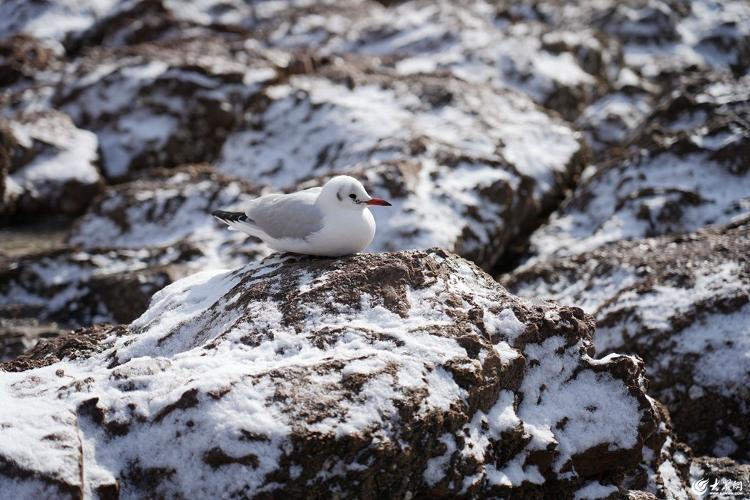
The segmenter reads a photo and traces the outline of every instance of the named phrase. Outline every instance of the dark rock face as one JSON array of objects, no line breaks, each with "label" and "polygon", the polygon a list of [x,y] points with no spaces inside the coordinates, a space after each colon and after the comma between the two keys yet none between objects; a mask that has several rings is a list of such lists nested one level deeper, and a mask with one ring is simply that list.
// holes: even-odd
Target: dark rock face
[{"label": "dark rock face", "polygon": [[650,391],[669,407],[677,435],[700,453],[749,460],[747,423],[750,418],[750,395],[747,390],[750,374],[748,355],[750,351],[750,266],[750,220],[724,228],[705,230],[687,235],[622,242],[606,245],[594,251],[525,267],[506,278],[505,282],[515,292],[527,297],[550,297],[563,303],[578,304],[596,317],[598,329],[593,341],[599,352],[634,352],[646,360]]},{"label": "dark rock face", "polygon": [[624,491],[623,477],[637,475],[642,466],[656,468],[665,461],[658,452],[665,444],[661,412],[644,393],[642,362],[628,356],[590,357],[593,321],[579,309],[522,301],[513,297],[472,264],[442,251],[351,256],[343,259],[272,259],[231,272],[205,272],[178,282],[157,293],[148,312],[125,329],[99,328],[60,338],[0,367],[13,373],[0,374],[5,399],[33,401],[35,426],[45,422],[44,432],[60,437],[53,441],[38,440],[15,418],[26,412],[19,403],[7,404],[7,431],[24,440],[25,449],[3,448],[0,481],[5,491],[54,491],[60,494],[105,488],[128,498],[151,494],[167,496],[229,494],[248,497],[263,493],[321,498],[337,493],[375,498],[383,496],[564,495],[597,484],[614,492]]}]

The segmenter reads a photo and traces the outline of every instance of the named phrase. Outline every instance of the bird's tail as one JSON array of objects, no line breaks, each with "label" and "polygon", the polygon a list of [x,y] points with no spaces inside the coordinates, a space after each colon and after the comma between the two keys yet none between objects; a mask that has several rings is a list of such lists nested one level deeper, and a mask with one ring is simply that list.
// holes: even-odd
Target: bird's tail
[{"label": "bird's tail", "polygon": [[256,237],[263,238],[264,234],[244,212],[234,212],[217,210],[212,212],[213,216],[231,228]]}]

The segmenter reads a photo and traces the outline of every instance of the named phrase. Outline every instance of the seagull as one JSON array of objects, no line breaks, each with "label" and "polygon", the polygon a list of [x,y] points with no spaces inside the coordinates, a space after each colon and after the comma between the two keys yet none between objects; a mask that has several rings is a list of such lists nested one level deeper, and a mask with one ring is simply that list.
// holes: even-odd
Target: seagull
[{"label": "seagull", "polygon": [[368,206],[392,206],[389,202],[369,195],[361,183],[353,177],[343,175],[332,178],[321,187],[315,187],[289,194],[270,194],[255,198],[244,212],[214,211],[212,215],[232,228],[261,239],[271,248],[278,251],[320,256],[337,257],[360,252],[370,244],[374,237],[376,225]]}]

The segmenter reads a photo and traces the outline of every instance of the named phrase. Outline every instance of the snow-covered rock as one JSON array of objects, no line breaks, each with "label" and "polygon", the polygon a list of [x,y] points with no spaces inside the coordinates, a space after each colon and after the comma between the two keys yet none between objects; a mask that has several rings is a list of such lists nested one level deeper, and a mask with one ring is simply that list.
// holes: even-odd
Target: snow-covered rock
[{"label": "snow-covered rock", "polygon": [[232,271],[206,271],[174,283],[154,296],[149,310],[127,327],[97,328],[38,345],[29,355],[3,365],[0,374],[0,461],[0,488],[14,498],[42,494],[57,496],[119,495],[120,499],[149,496],[342,496],[437,497],[573,495],[578,490],[626,491],[646,461],[655,471],[663,460],[655,451],[667,444],[659,406],[644,394],[642,362],[631,356],[611,355],[603,359],[592,359],[593,321],[579,309],[516,299],[471,263],[438,249],[425,252],[359,255],[339,259],[273,258]]},{"label": "snow-covered rock", "polygon": [[514,238],[529,233],[539,216],[555,206],[564,190],[582,167],[583,152],[578,133],[534,104],[523,94],[510,90],[501,92],[446,76],[414,75],[402,76],[386,70],[378,70],[363,61],[340,60],[318,70],[314,75],[295,75],[286,82],[266,88],[243,124],[228,137],[216,166],[221,171],[279,188],[288,187],[313,176],[345,172],[372,180],[372,190],[395,204],[392,210],[376,212],[378,231],[373,250],[394,250],[440,246],[469,257],[489,268],[501,257],[507,244]]},{"label": "snow-covered rock", "polygon": [[59,248],[15,257],[0,258],[0,314],[28,322],[33,318],[57,321],[66,326],[88,326],[98,322],[128,322],[144,312],[153,293],[164,286],[195,271],[241,265],[269,254],[270,250],[255,239],[238,232],[230,231],[209,214],[216,209],[239,209],[259,193],[258,188],[250,183],[218,174],[208,165],[191,165],[173,169],[157,169],[150,172],[148,177],[108,187],[84,216],[78,219],[66,238],[68,245]]},{"label": "snow-covered rock", "polygon": [[674,233],[691,232],[707,225],[725,224],[750,211],[750,170],[746,159],[750,150],[750,78],[746,76],[736,80],[700,76],[686,78],[678,89],[670,93],[647,120],[622,157],[616,157],[578,186],[572,198],[540,229],[531,237],[531,253],[540,257],[569,255],[593,249],[608,242]]},{"label": "snow-covered rock", "polygon": [[[0,176],[0,219],[16,225],[25,213],[82,212],[104,182],[110,183],[57,249],[65,227],[18,246],[0,234],[0,302],[0,356],[32,345],[38,337],[94,322],[129,322],[145,311],[152,292],[196,270],[209,271],[160,292],[148,313],[129,327],[96,327],[41,344],[5,368],[30,372],[0,377],[0,496],[64,496],[293,495],[570,497],[686,498],[694,477],[735,471],[734,465],[695,460],[677,436],[703,452],[746,458],[747,394],[741,391],[747,300],[744,226],[645,240],[731,222],[750,211],[748,158],[750,7],[745,0],[450,1],[298,0],[10,0],[0,3]],[[514,275],[542,281],[519,285],[535,302],[510,297],[470,266],[439,252],[263,262],[228,274],[216,270],[263,259],[267,248],[212,221],[211,209],[238,209],[259,193],[318,185],[336,173],[351,173],[395,206],[375,212],[378,228],[372,251],[442,246],[488,269],[510,269],[527,246],[529,234],[554,210],[558,211],[532,238],[536,259]],[[580,306],[603,321],[595,339],[604,350],[627,349],[646,359],[656,396],[670,404],[678,435],[661,405],[643,395],[640,361],[621,355],[594,361],[590,346],[591,320],[571,306]],[[60,179],[90,177],[91,190],[80,196]],[[537,302],[537,294],[553,295],[571,308]],[[364,268],[367,279],[359,282],[353,268]],[[561,208],[562,197],[570,188],[573,199]]]},{"label": "snow-covered rock", "polygon": [[501,6],[482,1],[418,1],[400,3],[373,15],[356,19],[344,36],[329,41],[320,49],[325,53],[352,53],[382,57],[401,74],[447,73],[468,81],[499,89],[514,88],[526,94],[536,102],[559,112],[568,118],[575,118],[586,103],[606,89],[609,81],[617,72],[615,63],[619,55],[619,47],[591,30],[558,30],[538,20],[514,18]]},{"label": "snow-covered rock", "polygon": [[615,37],[622,42],[625,63],[638,69],[646,77],[662,77],[669,74],[676,75],[694,67],[732,70],[737,75],[744,74],[750,64],[750,7],[747,2],[732,0],[720,2],[713,0],[699,0],[691,2],[683,2],[672,0],[649,0],[640,2],[617,2],[594,23],[607,34]]},{"label": "snow-covered rock", "polygon": [[132,2],[132,0],[121,2],[117,0],[93,0],[89,1],[73,0],[36,0],[31,2],[24,0],[8,0],[0,4],[0,38],[16,35],[25,35],[48,41],[49,44],[63,42],[90,29],[98,21],[113,13],[120,7]]},{"label": "snow-covered rock", "polygon": [[84,249],[109,248],[132,249],[154,248],[160,249],[178,245],[188,245],[194,249],[194,254],[184,263],[194,270],[238,265],[267,255],[271,252],[257,240],[242,233],[227,230],[225,225],[217,222],[210,214],[217,209],[240,209],[261,193],[258,187],[240,179],[228,177],[216,172],[209,165],[191,165],[172,169],[155,169],[142,178],[126,183],[110,186],[84,216],[78,219],[68,238],[69,243]]},{"label": "snow-covered rock", "polygon": [[692,234],[613,243],[583,254],[544,262],[517,271],[503,280],[513,291],[524,297],[548,297],[565,304],[575,304],[596,317],[597,327],[594,342],[598,353],[617,352],[634,352],[646,361],[650,393],[668,405],[679,437],[702,454],[733,457],[746,461],[750,458],[750,431],[746,423],[750,420],[750,262],[750,218],[727,228],[705,230]]},{"label": "snow-covered rock", "polygon": [[15,257],[0,257],[0,316],[7,318],[34,318],[45,321],[52,320],[67,326],[90,325],[99,322],[129,322],[145,310],[153,293],[185,273],[183,266],[201,253],[186,243],[162,248],[122,249],[102,248],[86,251],[66,247]]},{"label": "snow-covered rock", "polygon": [[647,78],[663,79],[696,69],[715,69],[731,71],[738,75],[745,73],[749,65],[748,38],[750,34],[750,6],[744,0],[697,0],[689,2],[678,0],[632,0],[568,1],[563,5],[553,0],[523,0],[513,2],[503,9],[513,19],[542,21],[555,28],[579,31],[595,28],[598,32],[617,41],[622,47],[624,63]]},{"label": "snow-covered rock", "polygon": [[53,105],[67,112],[79,126],[95,132],[101,145],[103,171],[109,179],[124,179],[134,170],[214,160],[226,137],[240,119],[249,103],[268,81],[275,79],[277,74],[274,64],[240,38],[188,37],[159,44],[146,44],[109,50],[92,51],[68,69],[53,100]]},{"label": "snow-covered rock", "polygon": [[599,153],[602,159],[613,156],[614,149],[627,144],[634,132],[640,128],[652,111],[654,98],[651,93],[636,85],[624,85],[621,89],[607,94],[586,107],[579,117],[576,122],[586,133],[588,141],[595,153]]},{"label": "snow-covered rock", "polygon": [[44,213],[59,213],[76,214],[83,212],[92,199],[102,190],[103,184],[98,168],[98,144],[96,136],[89,131],[78,129],[67,115],[53,110],[17,116],[5,122],[2,133],[5,137],[0,145],[9,161],[8,169],[5,174],[5,189],[0,191],[9,201],[6,211],[37,215]]}]

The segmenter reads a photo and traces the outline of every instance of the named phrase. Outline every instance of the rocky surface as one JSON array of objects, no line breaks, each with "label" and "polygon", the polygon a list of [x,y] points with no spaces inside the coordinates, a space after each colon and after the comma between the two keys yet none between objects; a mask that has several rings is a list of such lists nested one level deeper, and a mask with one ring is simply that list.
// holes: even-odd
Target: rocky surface
[{"label": "rocky surface", "polygon": [[68,332],[55,323],[42,322],[29,318],[10,318],[2,317],[0,320],[0,361],[6,361],[14,359],[32,349],[40,340],[47,339],[52,339]]},{"label": "rocky surface", "polygon": [[157,294],[147,312],[128,327],[99,327],[38,346],[28,355],[1,366],[3,432],[15,445],[1,447],[0,481],[3,489],[17,497],[42,492],[63,496],[119,494],[122,499],[148,495],[299,495],[324,498],[332,495],[385,496],[563,495],[602,489],[615,493],[634,486],[663,492],[664,486],[638,472],[643,466],[655,469],[668,462],[659,452],[668,444],[661,409],[644,391],[642,362],[629,355],[592,358],[593,320],[577,308],[518,300],[470,263],[441,250],[423,252],[363,255],[338,259],[274,258],[233,271],[208,271],[174,283]]},{"label": "rocky surface", "polygon": [[153,249],[163,251],[176,245],[194,249],[186,256],[184,264],[191,270],[234,265],[269,254],[269,250],[243,234],[227,230],[208,215],[216,209],[240,209],[245,203],[262,193],[257,186],[238,178],[228,177],[216,172],[209,165],[190,165],[177,168],[153,170],[149,175],[130,182],[109,187],[85,215],[78,219],[68,235],[68,243],[87,251],[102,248],[116,248],[124,250]]},{"label": "rocky surface", "polygon": [[[339,488],[393,495],[442,496],[687,498],[691,484],[705,476],[743,478],[743,466],[715,456],[747,460],[746,350],[746,214],[750,211],[749,142],[750,5],[743,0],[454,1],[162,0],[8,0],[0,4],[0,225],[0,356],[11,357],[39,343],[5,369],[34,369],[11,383],[9,411],[20,411],[15,399],[26,390],[38,404],[25,409],[39,428],[19,430],[29,447],[0,449],[0,469],[22,496],[111,496],[176,495],[209,478],[217,489],[331,496]],[[370,251],[388,252],[437,246],[460,254],[530,297],[531,303],[512,298],[452,257],[418,254],[314,262],[307,282],[300,261],[272,261],[225,275],[217,270],[258,262],[270,253],[260,242],[227,230],[207,215],[213,209],[237,209],[257,194],[311,187],[340,172],[354,175],[395,206],[375,213],[379,229]],[[570,384],[594,396],[623,383],[640,417],[634,448],[618,433],[633,427],[592,424],[592,436],[608,431],[607,451],[573,440],[570,429],[601,417],[601,407],[581,412]],[[389,286],[364,294],[376,302],[350,304],[353,295],[322,297],[313,276],[345,273],[346,262],[364,267]],[[482,326],[498,304],[540,335],[505,338],[512,360]],[[158,294],[148,314],[128,327],[96,326],[55,337],[70,329],[104,323],[129,323],[145,311],[155,290],[201,269],[209,272]],[[280,422],[266,434],[225,425],[248,411]],[[302,328],[300,306],[342,300],[347,309],[323,310]],[[582,307],[601,323],[593,339],[603,353],[623,353],[597,362],[588,342],[593,325],[573,307]],[[181,326],[165,308],[173,293],[194,297],[174,310],[197,323]],[[238,299],[263,312],[254,319],[211,284],[237,287]],[[496,405],[515,427],[490,430]],[[450,290],[445,298],[420,280],[433,276]],[[652,399],[644,399],[641,364],[632,354],[644,358]],[[211,447],[199,429],[227,429]],[[375,469],[386,465],[410,471],[405,479]],[[151,357],[141,365],[123,354],[140,349]],[[473,290],[492,296],[496,306],[476,303]],[[427,270],[391,271],[447,258]],[[574,378],[542,387],[535,377],[562,378]],[[228,393],[212,392],[224,378],[234,382]],[[434,399],[432,387],[462,389]],[[445,307],[428,312],[424,293]],[[355,349],[371,349],[360,362],[348,357]],[[401,377],[406,369],[441,379]],[[174,319],[175,325],[147,322],[156,315]],[[392,338],[394,330],[410,333],[402,345]],[[166,440],[186,443],[170,456]],[[552,296],[567,306],[541,303],[540,296]],[[255,382],[253,398],[239,391]],[[446,309],[455,316],[435,320]]]},{"label": "rocky surface", "polygon": [[750,218],[733,226],[683,235],[608,244],[590,252],[525,267],[506,278],[504,282],[519,295],[533,298],[548,297],[565,304],[575,304],[596,317],[598,328],[593,340],[598,353],[634,352],[646,360],[650,392],[668,406],[678,435],[698,452],[716,456],[728,456],[747,461],[750,457],[749,439],[750,395],[747,388],[750,381],[750,281]]},{"label": "rocky surface", "polygon": [[184,269],[175,264],[183,265],[201,253],[186,244],[158,249],[143,249],[133,250],[101,248],[85,252],[73,247],[64,247],[14,258],[0,257],[0,315],[4,318],[52,320],[67,326],[89,325],[99,322],[128,322],[140,315],[147,306],[152,294],[184,273]]},{"label": "rocky surface", "polygon": [[0,198],[5,200],[0,209],[7,216],[15,213],[21,216],[45,214],[81,214],[90,202],[104,187],[98,168],[98,144],[96,135],[89,131],[78,129],[67,115],[59,112],[49,111],[17,116],[1,125],[3,138],[0,144],[4,151],[0,155],[8,159],[0,161],[7,164],[6,168],[0,168],[4,187],[0,192]]},{"label": "rocky surface", "polygon": [[544,257],[550,254],[565,256],[593,249],[606,242],[665,234],[690,232],[707,225],[726,223],[750,211],[750,171],[745,160],[750,147],[750,79],[728,80],[686,77],[678,89],[662,100],[623,155],[617,157],[578,186],[574,195],[531,240],[531,253]]},{"label": "rocky surface", "polygon": [[157,45],[138,45],[119,49],[94,51],[74,64],[64,77],[61,88],[53,97],[53,105],[68,112],[79,125],[95,132],[101,141],[103,170],[110,179],[123,179],[133,170],[213,160],[226,137],[263,83],[276,77],[273,64],[242,41],[203,37],[180,39]]},{"label": "rocky surface", "polygon": [[414,1],[401,3],[370,17],[357,20],[346,35],[325,45],[323,50],[336,53],[341,51],[386,57],[399,73],[408,74],[447,72],[465,80],[500,89],[513,88],[525,93],[537,102],[570,118],[576,117],[586,103],[607,89],[618,70],[619,48],[616,42],[600,37],[593,30],[571,31],[533,19],[516,18],[505,7],[483,2]]}]

